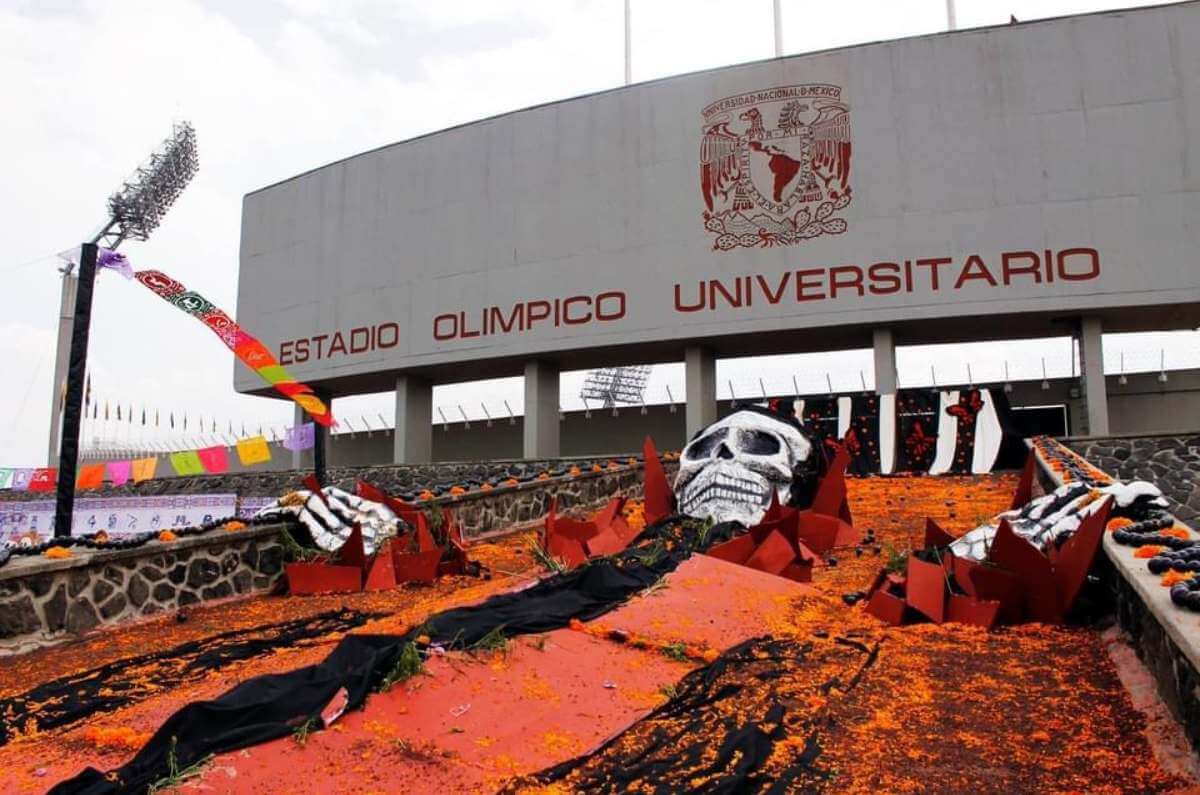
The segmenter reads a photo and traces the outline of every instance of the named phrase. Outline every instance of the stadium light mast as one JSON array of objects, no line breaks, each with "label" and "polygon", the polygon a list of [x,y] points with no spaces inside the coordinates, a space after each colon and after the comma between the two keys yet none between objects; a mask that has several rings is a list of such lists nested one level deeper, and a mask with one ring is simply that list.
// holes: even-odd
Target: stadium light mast
[{"label": "stadium light mast", "polygon": [[590,371],[585,378],[580,394],[582,400],[594,399],[602,401],[602,407],[606,409],[613,408],[619,403],[634,404],[644,403],[644,394],[651,367],[647,365],[640,365],[598,369]]},{"label": "stadium light mast", "polygon": [[[55,399],[65,378],[66,386],[60,418],[52,403],[51,446],[59,435],[56,426],[61,422],[54,533],[56,537],[70,536],[71,530],[92,298],[99,244],[113,251],[126,239],[146,240],[196,173],[198,166],[195,132],[189,122],[174,124],[171,134],[162,145],[108,201],[109,218],[100,232],[80,247],[78,278],[72,276],[70,262],[63,269],[64,286],[62,293],[64,303],[59,320],[65,322],[68,296],[73,293],[74,303],[68,359],[64,362],[59,350],[54,383]],[[65,363],[65,373],[58,370]]]}]

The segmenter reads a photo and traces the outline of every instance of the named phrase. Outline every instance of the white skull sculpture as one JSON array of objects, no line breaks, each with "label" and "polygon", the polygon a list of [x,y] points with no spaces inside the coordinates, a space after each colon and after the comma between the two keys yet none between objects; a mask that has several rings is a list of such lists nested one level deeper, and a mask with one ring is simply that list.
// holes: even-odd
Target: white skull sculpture
[{"label": "white skull sculpture", "polygon": [[681,454],[679,470],[674,487],[680,512],[698,518],[708,518],[715,522],[737,521],[749,527],[759,522],[770,504],[772,493],[776,494],[781,504],[787,502],[796,466],[812,455],[812,445],[796,426],[761,411],[742,409],[707,427],[688,443]]}]

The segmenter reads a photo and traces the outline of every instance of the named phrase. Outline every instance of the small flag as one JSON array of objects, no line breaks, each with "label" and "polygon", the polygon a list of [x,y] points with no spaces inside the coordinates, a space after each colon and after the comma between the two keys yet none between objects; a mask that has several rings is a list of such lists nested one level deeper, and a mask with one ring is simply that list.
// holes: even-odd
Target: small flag
[{"label": "small flag", "polygon": [[12,474],[10,487],[14,491],[28,491],[34,470],[30,469],[14,469]]},{"label": "small flag", "polygon": [[158,461],[157,457],[148,457],[132,461],[132,476],[135,483],[140,483],[154,478]]},{"label": "small flag", "polygon": [[220,474],[228,471],[228,463],[225,446],[213,446],[196,451],[199,459],[205,471],[211,474]]},{"label": "small flag", "polygon": [[57,468],[41,468],[33,470],[28,486],[29,491],[42,492],[54,491],[56,487],[57,473]]},{"label": "small flag", "polygon": [[0,468],[0,489],[8,488],[14,470],[10,468]]},{"label": "small flag", "polygon": [[204,467],[196,451],[194,450],[175,452],[170,454],[170,462],[177,475],[182,476],[199,475],[204,473]]},{"label": "small flag", "polygon": [[262,435],[237,441],[237,454],[242,465],[247,466],[268,462],[272,459],[268,444]]},{"label": "small flag", "polygon": [[103,484],[105,469],[105,464],[99,463],[80,467],[75,487],[79,490],[88,490],[100,488]]},{"label": "small flag", "polygon": [[108,462],[107,467],[108,476],[111,482],[114,487],[119,487],[125,484],[131,478],[132,466],[133,462],[129,460],[123,460],[121,461],[112,461]]},{"label": "small flag", "polygon": [[97,267],[109,269],[120,274],[128,280],[134,279],[134,272],[131,265],[125,256],[112,250],[104,248],[100,248],[97,257],[96,263]]},{"label": "small flag", "polygon": [[315,433],[314,424],[310,422],[287,429],[286,435],[283,445],[287,450],[297,451],[309,449],[313,448],[315,443]]}]

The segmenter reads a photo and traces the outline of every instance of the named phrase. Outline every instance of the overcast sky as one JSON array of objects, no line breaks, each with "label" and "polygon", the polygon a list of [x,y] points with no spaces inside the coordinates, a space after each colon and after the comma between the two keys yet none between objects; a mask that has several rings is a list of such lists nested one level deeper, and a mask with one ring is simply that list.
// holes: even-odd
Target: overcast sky
[{"label": "overcast sky", "polygon": [[[0,395],[0,466],[38,466],[45,458],[60,280],[53,255],[89,237],[105,219],[105,199],[168,132],[173,120],[188,119],[197,127],[202,170],[150,241],[123,247],[136,268],[160,268],[232,313],[235,304],[241,198],[246,192],[363,150],[490,115],[619,85],[623,78],[622,0],[212,0],[0,1],[0,82],[6,111],[0,133],[2,147],[0,345],[6,373]],[[290,404],[233,394],[230,353],[207,330],[136,285],[105,274],[97,282],[90,356],[94,393],[100,400],[227,422],[282,426],[291,420]],[[633,0],[634,81],[769,57],[773,47],[770,0]],[[945,0],[841,0],[829,3],[783,0],[784,46],[787,54],[944,30]],[[842,390],[859,386],[858,369],[871,369],[868,353],[722,365],[720,392],[756,388],[759,372],[782,385],[797,371],[805,383],[823,383],[827,371]],[[959,27],[970,27],[1145,3],[1093,2],[1086,0],[957,0]],[[1058,373],[1070,367],[1070,345],[1061,340],[1034,346],[990,346],[975,379],[997,378],[1003,361],[1011,361],[1014,377],[1040,375],[1040,358]],[[454,417],[461,402],[471,416],[502,410],[505,397],[519,410],[520,381],[440,388],[434,399]],[[1190,364],[1196,338],[1158,336],[1106,342],[1110,370],[1120,349],[1129,351],[1130,368],[1157,367],[1160,347],[1168,350],[1168,367]],[[902,380],[936,360],[941,381],[965,380],[965,360],[981,351],[901,352]],[[390,401],[381,396],[339,402],[338,415],[379,423],[378,412],[390,419]],[[677,366],[658,369],[651,385],[651,401],[682,396],[682,370]],[[574,405],[580,377],[564,378],[564,403]]]}]

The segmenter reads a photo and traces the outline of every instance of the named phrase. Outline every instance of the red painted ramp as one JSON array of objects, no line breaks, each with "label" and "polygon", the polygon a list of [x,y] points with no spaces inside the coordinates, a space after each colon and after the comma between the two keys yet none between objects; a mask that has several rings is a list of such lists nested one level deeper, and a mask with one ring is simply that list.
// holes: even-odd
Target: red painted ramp
[{"label": "red painted ramp", "polygon": [[660,651],[657,645],[677,643],[720,650],[769,631],[795,597],[812,591],[806,586],[705,556],[693,556],[656,588],[600,619],[598,624],[653,641],[653,648],[641,648],[569,629],[513,640],[507,653],[453,654],[429,660],[425,673],[386,693],[372,696],[364,710],[344,715],[331,729],[309,735],[303,743],[290,738],[217,757],[202,783],[223,792],[264,793],[298,790],[332,793],[402,792],[491,792],[510,777],[533,772],[592,749],[667,699],[662,692],[700,662],[677,662]]}]

